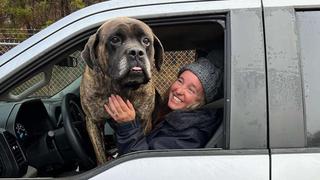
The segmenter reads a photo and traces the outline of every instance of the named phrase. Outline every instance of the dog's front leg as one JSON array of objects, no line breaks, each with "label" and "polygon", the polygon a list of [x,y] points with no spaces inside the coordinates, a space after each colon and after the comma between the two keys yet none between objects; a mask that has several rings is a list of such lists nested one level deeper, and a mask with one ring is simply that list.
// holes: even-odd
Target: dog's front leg
[{"label": "dog's front leg", "polygon": [[91,120],[93,119],[87,119],[86,123],[86,127],[91,141],[94,149],[97,160],[98,165],[101,165],[107,162],[107,158],[105,153],[104,136],[103,137],[104,128],[103,123],[96,123]]}]

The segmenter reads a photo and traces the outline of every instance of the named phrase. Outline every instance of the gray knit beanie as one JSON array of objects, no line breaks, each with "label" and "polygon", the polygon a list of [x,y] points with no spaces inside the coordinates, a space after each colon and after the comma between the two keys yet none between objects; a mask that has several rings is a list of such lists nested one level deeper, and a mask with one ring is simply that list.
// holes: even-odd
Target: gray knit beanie
[{"label": "gray knit beanie", "polygon": [[217,95],[219,87],[220,87],[222,79],[222,70],[217,67],[207,59],[202,57],[196,61],[190,64],[183,66],[180,70],[178,74],[178,76],[185,71],[188,70],[192,72],[197,76],[201,83],[203,87],[205,95],[205,101],[206,103],[210,103],[214,98]]}]

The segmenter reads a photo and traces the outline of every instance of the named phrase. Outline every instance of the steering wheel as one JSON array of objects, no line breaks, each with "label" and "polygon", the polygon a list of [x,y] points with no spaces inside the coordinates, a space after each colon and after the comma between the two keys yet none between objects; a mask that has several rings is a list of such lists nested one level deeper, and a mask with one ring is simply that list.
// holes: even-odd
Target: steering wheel
[{"label": "steering wheel", "polygon": [[63,125],[68,139],[71,146],[74,151],[79,159],[81,167],[86,169],[90,169],[96,166],[96,162],[95,164],[93,149],[88,136],[85,125],[85,116],[83,111],[80,105],[80,99],[76,95],[69,93],[64,96],[61,107],[63,121]]}]

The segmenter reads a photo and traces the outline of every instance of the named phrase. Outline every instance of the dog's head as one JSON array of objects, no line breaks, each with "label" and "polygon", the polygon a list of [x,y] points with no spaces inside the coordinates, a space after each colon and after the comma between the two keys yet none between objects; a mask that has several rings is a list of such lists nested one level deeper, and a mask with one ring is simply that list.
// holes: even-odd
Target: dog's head
[{"label": "dog's head", "polygon": [[163,58],[163,48],[161,43],[157,37],[153,33],[150,27],[141,21],[135,19],[124,17],[110,19],[100,27],[95,34],[90,37],[82,53],[82,57],[90,68],[96,71],[100,71],[116,82],[118,82],[121,87],[128,87],[146,83],[151,79],[151,69],[155,66],[159,72]]}]

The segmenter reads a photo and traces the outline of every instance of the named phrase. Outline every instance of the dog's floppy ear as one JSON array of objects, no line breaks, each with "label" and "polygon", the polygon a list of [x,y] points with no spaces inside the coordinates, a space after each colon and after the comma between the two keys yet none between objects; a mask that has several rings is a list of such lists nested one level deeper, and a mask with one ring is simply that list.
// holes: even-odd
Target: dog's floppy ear
[{"label": "dog's floppy ear", "polygon": [[81,56],[85,61],[88,66],[92,69],[96,69],[98,67],[95,67],[95,66],[97,62],[96,47],[98,43],[98,32],[92,35],[91,35],[84,48],[82,52],[81,51]]},{"label": "dog's floppy ear", "polygon": [[155,34],[154,36],[153,34],[154,38],[154,47],[155,53],[154,57],[155,61],[155,65],[158,71],[160,71],[162,63],[163,63],[164,50],[162,45],[160,41]]}]

